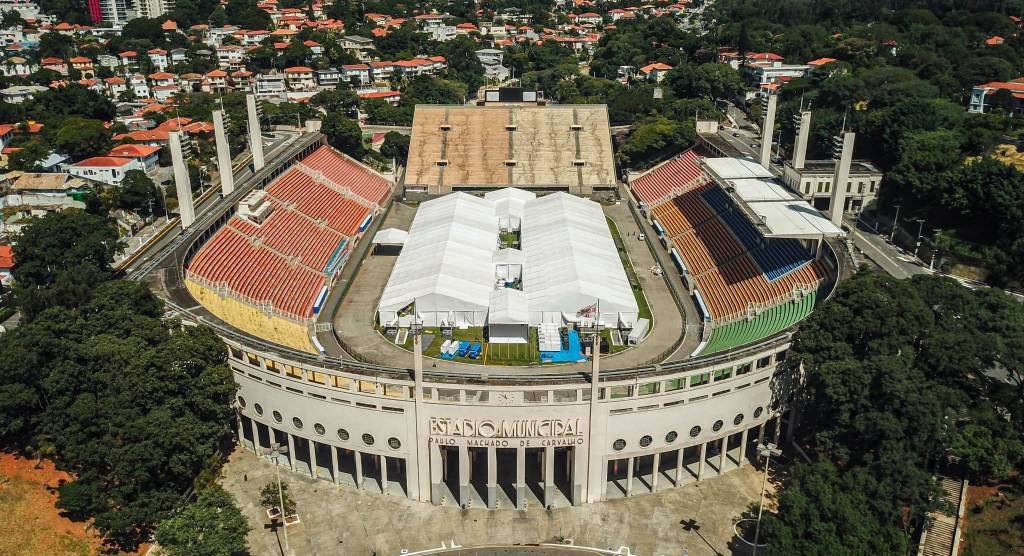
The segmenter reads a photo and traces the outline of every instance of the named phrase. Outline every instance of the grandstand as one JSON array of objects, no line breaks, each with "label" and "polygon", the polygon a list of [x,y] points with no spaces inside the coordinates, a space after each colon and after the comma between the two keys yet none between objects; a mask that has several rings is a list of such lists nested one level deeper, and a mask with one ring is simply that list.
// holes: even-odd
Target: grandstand
[{"label": "grandstand", "polygon": [[[719,158],[705,164],[698,151],[691,149],[634,180],[629,186],[635,197],[649,210],[653,226],[691,291],[705,322],[704,340],[696,353],[704,355],[733,348],[771,335],[793,325],[811,312],[817,299],[817,290],[833,273],[828,265],[815,255],[815,240],[842,233],[839,229],[829,229],[808,212],[790,215],[786,211],[802,211],[786,193],[748,161]],[[752,222],[751,213],[759,223]]]},{"label": "grandstand", "polygon": [[262,331],[252,324],[249,309],[254,308],[266,314],[298,325],[289,346],[307,348],[308,336],[303,330],[314,318],[330,287],[332,278],[344,264],[349,254],[374,217],[381,212],[391,192],[391,184],[362,165],[325,145],[290,168],[262,190],[251,192],[239,204],[238,213],[210,238],[187,265],[186,284],[198,299],[211,299],[210,292],[248,306],[243,308],[227,303],[204,304],[217,316],[241,329],[257,334]]}]

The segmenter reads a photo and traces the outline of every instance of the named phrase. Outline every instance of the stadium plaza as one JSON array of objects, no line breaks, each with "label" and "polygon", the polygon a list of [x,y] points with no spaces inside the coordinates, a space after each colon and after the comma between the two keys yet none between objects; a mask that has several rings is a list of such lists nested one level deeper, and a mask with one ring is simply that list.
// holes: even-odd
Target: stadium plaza
[{"label": "stadium plaza", "polygon": [[[240,202],[233,216],[198,233],[183,259],[183,283],[171,296],[184,316],[213,324],[229,346],[229,362],[238,383],[238,435],[243,446],[263,455],[273,445],[288,446],[270,456],[296,472],[354,488],[438,504],[493,508],[556,507],[636,495],[706,479],[747,464],[758,441],[777,440],[795,423],[787,402],[800,381],[799,370],[787,361],[792,327],[830,294],[842,269],[829,243],[843,233],[753,162],[706,157],[691,149],[624,186],[617,184],[604,106],[427,107],[417,108],[407,169],[397,185],[327,146],[317,148]],[[621,340],[641,326],[641,306],[600,204],[588,198],[620,199],[647,240],[632,239],[664,267],[663,283],[680,315],[690,315],[667,356],[654,362],[630,362],[627,346],[605,346],[612,330]],[[391,361],[366,362],[332,323],[364,269],[385,258],[391,270],[374,277],[379,297],[355,318],[396,351]],[[461,354],[442,360],[440,346],[474,336],[482,343],[518,345],[538,358],[526,366],[484,364]],[[552,340],[563,353],[567,336],[580,338],[575,364],[540,364],[540,330],[556,330]],[[416,209],[408,229],[387,230],[395,214]],[[388,240],[398,245],[372,242],[383,229]],[[678,354],[685,339],[694,350]]]}]

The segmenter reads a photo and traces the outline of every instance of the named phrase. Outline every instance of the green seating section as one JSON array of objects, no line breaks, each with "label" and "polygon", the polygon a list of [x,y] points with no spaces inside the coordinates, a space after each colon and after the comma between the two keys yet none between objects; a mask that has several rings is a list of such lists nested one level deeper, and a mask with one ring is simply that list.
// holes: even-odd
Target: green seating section
[{"label": "green seating section", "polygon": [[752,320],[741,320],[714,329],[711,334],[706,345],[699,355],[708,355],[741,346],[762,339],[792,326],[810,314],[814,307],[816,297],[816,293],[810,293],[797,302],[790,301],[774,307],[763,312]]}]

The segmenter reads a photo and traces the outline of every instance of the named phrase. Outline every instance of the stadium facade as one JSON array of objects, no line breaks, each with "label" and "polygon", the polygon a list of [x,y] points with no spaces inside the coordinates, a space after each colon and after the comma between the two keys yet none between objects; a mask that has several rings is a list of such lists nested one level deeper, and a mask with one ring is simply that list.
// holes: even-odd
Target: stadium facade
[{"label": "stadium facade", "polygon": [[[273,457],[296,472],[341,485],[436,504],[499,509],[577,505],[650,492],[706,479],[749,464],[760,440],[780,440],[796,424],[788,402],[801,381],[800,369],[788,359],[793,326],[833,290],[841,263],[825,241],[837,234],[812,215],[811,222],[795,222],[793,213],[810,214],[752,166],[708,161],[692,150],[656,168],[630,186],[625,199],[648,236],[648,247],[672,255],[687,296],[700,313],[700,345],[692,357],[603,371],[597,349],[587,373],[555,367],[435,369],[421,354],[420,336],[413,331],[413,368],[363,363],[348,357],[330,356],[280,339],[310,334],[310,319],[319,310],[334,310],[320,303],[342,267],[354,269],[359,257],[332,263],[341,242],[358,243],[367,217],[378,223],[388,211],[390,184],[380,182],[372,172],[335,153],[316,153],[335,161],[320,165],[304,159],[264,186],[279,223],[256,233],[276,216],[263,218],[258,198],[241,205],[237,214],[198,234],[188,249],[182,274],[206,321],[217,329],[229,346],[228,361],[239,387],[237,401],[239,441],[248,449],[264,455],[273,444],[289,447]],[[487,199],[449,197],[434,206],[465,205],[490,215],[478,224],[490,234],[515,217],[528,227],[530,198],[506,192]],[[359,204],[336,223],[331,213],[317,216],[315,195],[307,205],[278,183],[299,178],[325,198]],[[466,123],[491,121],[468,108],[429,108],[430,113],[462,114]],[[245,254],[228,273],[212,261],[240,245]],[[491,270],[493,247],[474,246]],[[259,273],[263,260],[279,260],[273,273]],[[409,162],[434,156],[422,154],[414,139]],[[282,321],[298,325],[286,334],[273,328]],[[487,189],[498,190],[511,185],[498,179]],[[173,304],[187,319],[195,312]],[[278,295],[270,306],[259,296]],[[236,241],[225,249],[221,234]],[[511,133],[531,132],[519,124]],[[535,121],[553,121],[541,113]]]}]

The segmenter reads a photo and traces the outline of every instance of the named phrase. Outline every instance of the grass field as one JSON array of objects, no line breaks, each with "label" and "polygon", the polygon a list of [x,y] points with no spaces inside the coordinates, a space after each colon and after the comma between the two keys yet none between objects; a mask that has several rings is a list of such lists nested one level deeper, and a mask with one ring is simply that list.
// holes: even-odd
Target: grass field
[{"label": "grass field", "polygon": [[[453,329],[453,339],[482,343],[484,350],[476,360],[465,357],[456,357],[453,361],[472,364],[504,365],[523,366],[539,363],[539,354],[536,349],[537,342],[536,329],[530,327],[528,344],[518,344],[510,345],[485,343],[482,328]],[[429,345],[424,346],[424,355],[428,357],[437,358],[441,347],[445,340],[438,328],[424,328],[423,334],[433,336]],[[401,347],[412,351],[412,339],[411,335]]]},{"label": "grass field", "polygon": [[8,518],[0,521],[0,555],[55,555],[88,556],[101,554],[101,542],[96,536],[86,530],[86,524],[71,521],[61,516],[54,504],[57,496],[54,490],[62,480],[69,480],[68,475],[55,469],[52,463],[44,460],[38,469],[34,461],[7,454],[1,454],[0,459],[0,506]]},{"label": "grass field", "polygon": [[971,485],[968,490],[968,503],[965,519],[961,555],[966,556],[984,556],[998,554],[1021,554],[1024,549],[1024,494],[1005,485],[997,487],[976,486]]}]

